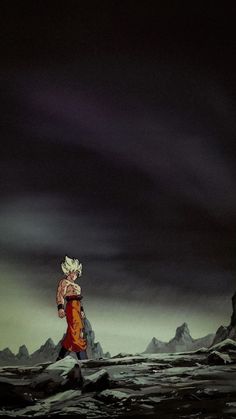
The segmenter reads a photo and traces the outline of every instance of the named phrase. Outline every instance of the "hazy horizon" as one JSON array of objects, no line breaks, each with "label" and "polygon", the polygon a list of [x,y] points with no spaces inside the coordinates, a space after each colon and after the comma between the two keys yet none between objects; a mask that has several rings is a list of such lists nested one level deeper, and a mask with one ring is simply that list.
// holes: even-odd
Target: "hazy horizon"
[{"label": "hazy horizon", "polygon": [[[166,342],[173,338],[177,327],[186,322],[189,328],[191,336],[195,339],[202,337],[210,333],[215,333],[219,326],[229,324],[232,311],[231,296],[215,297],[206,296],[200,298],[193,303],[192,299],[188,300],[188,294],[182,297],[170,295],[170,290],[167,285],[159,294],[157,306],[151,305],[147,306],[145,301],[141,302],[136,299],[132,302],[119,298],[111,301],[107,298],[86,294],[86,287],[81,280],[75,281],[81,285],[84,297],[83,304],[86,315],[95,333],[95,342],[100,342],[104,352],[109,351],[112,357],[120,352],[136,353],[144,351],[153,337]],[[62,337],[66,329],[66,319],[59,319],[54,304],[55,293],[36,288],[27,293],[24,287],[18,293],[18,299],[15,305],[17,319],[13,312],[7,319],[9,327],[5,329],[0,339],[7,344],[1,346],[0,350],[9,347],[13,353],[17,353],[20,345],[25,344],[30,354],[36,350],[50,337],[56,345]],[[2,311],[7,313],[8,300],[2,300]],[[29,298],[32,303],[27,303],[22,311],[22,302],[25,297]],[[10,288],[13,289],[13,283],[9,280]],[[25,337],[22,333],[23,327],[26,332]]]}]

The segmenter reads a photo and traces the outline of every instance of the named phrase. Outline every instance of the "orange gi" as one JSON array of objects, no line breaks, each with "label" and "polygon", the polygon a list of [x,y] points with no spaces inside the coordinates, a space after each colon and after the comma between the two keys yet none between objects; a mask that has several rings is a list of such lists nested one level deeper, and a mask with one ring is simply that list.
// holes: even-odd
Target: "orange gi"
[{"label": "orange gi", "polygon": [[81,302],[74,296],[70,296],[66,297],[67,301],[66,310],[65,309],[67,324],[68,324],[65,338],[61,341],[61,345],[69,351],[77,352],[86,350],[87,346],[87,341],[84,337],[85,328],[83,319],[81,315]]}]

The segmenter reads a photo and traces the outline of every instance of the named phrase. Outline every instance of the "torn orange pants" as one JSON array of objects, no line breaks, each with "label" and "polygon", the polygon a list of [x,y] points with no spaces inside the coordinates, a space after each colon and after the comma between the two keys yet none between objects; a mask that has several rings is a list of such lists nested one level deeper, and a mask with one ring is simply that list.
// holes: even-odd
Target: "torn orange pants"
[{"label": "torn orange pants", "polygon": [[81,315],[81,304],[79,300],[71,300],[67,302],[66,309],[67,330],[65,338],[62,340],[61,345],[70,351],[76,352],[86,350],[87,346],[87,341],[84,336],[84,321]]}]

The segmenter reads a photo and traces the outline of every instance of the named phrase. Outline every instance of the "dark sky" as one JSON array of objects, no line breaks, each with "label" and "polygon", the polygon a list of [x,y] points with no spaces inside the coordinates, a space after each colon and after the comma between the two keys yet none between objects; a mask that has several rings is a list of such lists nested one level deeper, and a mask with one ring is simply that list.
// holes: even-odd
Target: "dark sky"
[{"label": "dark sky", "polygon": [[132,2],[68,2],[64,9],[39,1],[15,5],[1,3],[1,68],[0,72],[2,136],[1,159],[0,253],[2,302],[1,307],[1,349],[7,346],[16,352],[19,345],[25,343],[32,351],[50,336],[57,342],[65,331],[66,323],[57,317],[55,298],[56,286],[62,275],[60,264],[65,255],[78,258],[83,263],[83,275],[79,280],[83,293],[85,311],[103,348],[114,354],[120,351],[143,351],[153,336],[168,341],[179,325],[186,321],[194,338],[215,332],[219,325],[229,323],[231,312],[231,297],[235,291],[236,257],[236,220],[235,63],[234,10],[210,2],[202,8],[196,3],[180,8],[178,2],[163,6],[157,2],[142,3]]}]

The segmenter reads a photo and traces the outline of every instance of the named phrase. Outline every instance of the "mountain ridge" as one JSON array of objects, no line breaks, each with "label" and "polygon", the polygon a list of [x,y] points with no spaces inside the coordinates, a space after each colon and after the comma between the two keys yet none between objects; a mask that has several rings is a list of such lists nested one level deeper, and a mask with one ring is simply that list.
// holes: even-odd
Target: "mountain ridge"
[{"label": "mountain ridge", "polygon": [[167,342],[162,342],[164,341],[159,340],[155,337],[152,338],[150,343],[147,345],[146,349],[141,353],[153,353],[174,352],[183,351],[194,350],[198,349],[204,346],[207,347],[211,345],[215,337],[215,333],[209,334],[200,338],[195,339],[191,336],[188,325],[185,321],[184,323],[176,328],[175,336]]},{"label": "mountain ridge", "polygon": [[[42,362],[46,362],[50,361],[55,362],[61,347],[61,342],[65,335],[63,336],[56,345],[51,337],[47,338],[45,342],[37,349],[30,354],[25,344],[21,345],[17,353],[15,354],[7,347],[0,351],[0,365],[17,365],[24,364],[29,365],[36,364]],[[88,346],[87,347],[87,352],[88,358],[94,359],[98,359],[105,356],[110,357],[109,351],[105,355],[101,345],[99,342],[95,342],[95,334],[88,319],[85,317],[85,333],[87,337]]]}]

